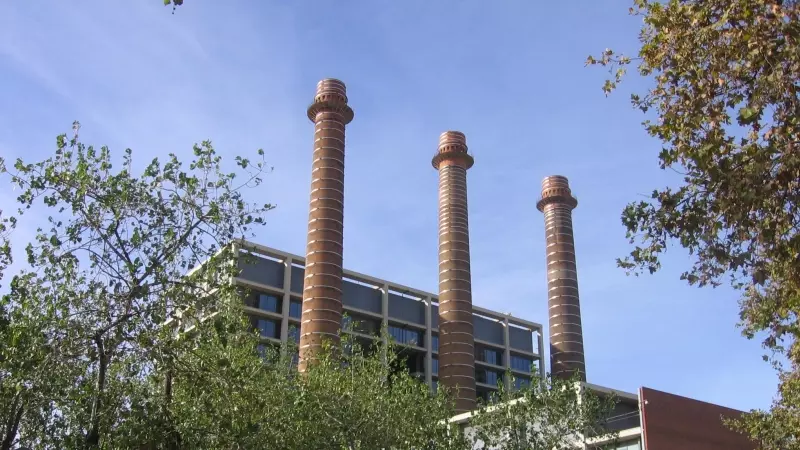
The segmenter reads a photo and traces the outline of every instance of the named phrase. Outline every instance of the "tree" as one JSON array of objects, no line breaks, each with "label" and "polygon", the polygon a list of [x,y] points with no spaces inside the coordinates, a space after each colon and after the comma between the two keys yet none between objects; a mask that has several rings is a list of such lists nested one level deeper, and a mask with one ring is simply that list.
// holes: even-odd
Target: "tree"
[{"label": "tree", "polygon": [[[0,300],[0,448],[108,448],[169,449],[213,448],[344,449],[402,448],[471,449],[474,444],[449,420],[453,415],[452,394],[443,388],[433,395],[429,387],[407,371],[401,352],[387,338],[366,349],[345,332],[339,348],[328,347],[301,377],[293,361],[295,347],[267,348],[245,319],[241,291],[232,280],[239,272],[240,249],[254,226],[262,224],[270,205],[248,205],[241,191],[259,184],[264,165],[236,158],[243,179],[222,171],[222,161],[208,141],[194,147],[194,160],[185,168],[173,154],[163,164],[156,158],[135,176],[132,150],[125,151],[120,168],[115,170],[110,150],[83,146],[78,137],[76,123],[74,137],[58,136],[55,156],[34,164],[17,160],[10,172],[1,172],[19,191],[17,216],[33,220],[29,212],[46,212],[47,224],[37,229],[34,241],[25,248],[27,266],[12,277],[8,291]],[[514,407],[521,417],[546,417],[557,431],[571,434],[588,429],[587,422],[572,416],[578,397],[560,388],[548,393],[544,387],[528,394],[530,409]],[[1,243],[8,244],[16,217],[8,216]]]},{"label": "tree", "polygon": [[[32,164],[19,160],[6,175],[19,192],[17,216],[45,210],[49,218],[26,249],[27,267],[12,277],[8,293],[0,299],[0,428],[3,450],[22,445],[37,448],[258,448],[267,445],[271,448],[460,448],[460,434],[450,432],[451,405],[444,393],[432,396],[428,387],[407,372],[392,370],[398,357],[390,345],[371,355],[349,339],[342,339],[343,348],[325,355],[301,378],[289,356],[297,349],[265,350],[243,316],[241,291],[230,279],[238,274],[240,238],[247,236],[272,206],[247,205],[241,190],[259,184],[264,164],[236,158],[245,180],[222,171],[222,161],[208,141],[197,146],[187,171],[174,154],[164,163],[154,160],[136,177],[132,151],[124,152],[121,168],[115,170],[110,150],[84,146],[78,139],[76,123],[74,137],[59,136],[54,157]],[[12,236],[2,234],[4,245]]]},{"label": "tree", "polygon": [[800,94],[800,6],[796,0],[637,0],[629,12],[643,18],[638,58],[629,58],[607,49],[598,57],[589,57],[587,63],[610,67],[614,76],[603,87],[608,94],[625,75],[625,66],[638,62],[638,72],[654,82],[647,92],[631,95],[632,105],[649,115],[644,125],[649,134],[663,141],[660,164],[682,174],[681,185],[653,191],[650,200],[628,204],[621,217],[635,249],[618,264],[635,273],[659,270],[659,258],[670,243],[676,242],[696,257],[693,265],[681,277],[694,286],[718,286],[727,279],[741,294],[740,325],[748,339],[764,332],[764,345],[777,356],[772,360],[780,372],[779,395],[769,413],[753,411],[739,426],[768,448],[800,448],[800,245]]},{"label": "tree", "polygon": [[566,380],[549,376],[544,379],[535,378],[529,385],[516,392],[506,390],[501,386],[497,403],[484,405],[469,423],[475,433],[471,436],[476,448],[514,450],[571,450],[593,438],[600,439],[612,439],[617,435],[608,425],[617,401],[615,395],[601,396],[583,387],[578,379]]},{"label": "tree", "polygon": [[[37,229],[36,239],[26,247],[28,267],[12,279],[10,290],[0,304],[4,319],[0,335],[0,404],[5,426],[2,444],[8,448],[16,441],[38,446],[66,447],[99,446],[120,427],[124,428],[127,415],[140,406],[137,401],[163,403],[169,399],[160,393],[158,402],[147,389],[147,381],[156,374],[169,372],[171,363],[166,352],[173,338],[161,325],[177,311],[203,314],[218,302],[239,295],[227,280],[235,274],[234,255],[227,243],[250,232],[254,226],[264,223],[263,214],[272,207],[246,204],[241,193],[245,187],[258,185],[264,164],[237,157],[237,164],[248,176],[242,183],[234,173],[222,173],[221,160],[208,141],[194,147],[194,158],[187,171],[173,154],[163,164],[155,158],[138,177],[134,176],[132,152],[126,149],[120,170],[114,171],[110,150],[84,146],[78,139],[76,122],[74,137],[59,136],[55,156],[31,165],[18,159],[9,177],[20,192],[18,214],[42,208],[49,210],[48,225]],[[204,261],[202,269],[187,275],[188,270]]]}]

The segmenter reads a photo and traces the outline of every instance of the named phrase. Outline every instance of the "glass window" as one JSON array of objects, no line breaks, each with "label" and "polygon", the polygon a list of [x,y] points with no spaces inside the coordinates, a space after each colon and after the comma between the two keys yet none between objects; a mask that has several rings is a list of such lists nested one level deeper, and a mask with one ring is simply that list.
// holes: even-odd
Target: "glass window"
[{"label": "glass window", "polygon": [[432,390],[434,394],[436,394],[438,389],[438,381],[434,380],[432,382]]},{"label": "glass window", "polygon": [[501,351],[493,349],[482,347],[476,347],[476,360],[496,365],[502,365],[502,360]]},{"label": "glass window", "polygon": [[511,355],[511,367],[512,369],[526,372],[530,373],[532,370],[533,361],[529,358],[515,355]]},{"label": "glass window", "polygon": [[257,308],[267,311],[279,313],[281,312],[280,307],[280,301],[277,297],[273,295],[263,294],[259,294],[257,301]]},{"label": "glass window", "polygon": [[496,391],[490,390],[478,389],[476,392],[476,397],[484,402],[489,403],[493,403],[498,399],[498,395]]},{"label": "glass window", "polygon": [[494,371],[480,368],[476,368],[475,374],[476,376],[476,382],[487,384],[494,386],[498,385],[498,383],[502,381],[502,375]]},{"label": "glass window", "polygon": [[439,361],[437,358],[433,358],[432,361],[432,374],[438,374],[439,370]]},{"label": "glass window", "polygon": [[274,321],[266,319],[258,319],[257,323],[257,327],[262,337],[279,338],[279,325]]},{"label": "glass window", "polygon": [[496,365],[501,365],[502,359],[499,351],[495,350],[487,349],[485,351],[485,362]]},{"label": "glass window", "polygon": [[397,343],[421,346],[423,345],[422,332],[417,330],[402,328],[390,325],[389,328],[389,334]]},{"label": "glass window", "polygon": [[342,321],[342,328],[346,331],[351,331],[363,334],[372,335],[377,335],[380,328],[379,323],[375,320],[362,317],[355,317],[348,315],[344,315]]},{"label": "glass window", "polygon": [[431,341],[432,351],[438,351],[439,345],[439,336],[435,334],[434,333],[431,337]]},{"label": "glass window", "polygon": [[302,313],[302,303],[300,302],[295,301],[291,301],[290,304],[289,316],[295,318],[300,318]]},{"label": "glass window", "polygon": [[516,377],[514,380],[515,384],[515,388],[518,390],[529,386],[531,382],[531,380],[527,378],[523,377]]},{"label": "glass window", "polygon": [[300,331],[298,327],[294,326],[289,326],[288,333],[289,339],[299,344],[300,338]]},{"label": "glass window", "polygon": [[639,439],[635,439],[637,440],[614,444],[610,444],[604,447],[604,450],[641,450],[642,448]]}]

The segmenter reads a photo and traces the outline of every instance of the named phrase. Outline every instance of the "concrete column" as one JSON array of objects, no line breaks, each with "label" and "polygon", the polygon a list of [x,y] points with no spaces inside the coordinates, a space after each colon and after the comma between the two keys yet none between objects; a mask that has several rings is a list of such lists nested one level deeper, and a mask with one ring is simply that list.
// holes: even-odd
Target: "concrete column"
[{"label": "concrete column", "polygon": [[[507,316],[504,319],[504,357],[504,363],[503,365],[509,368],[511,367],[511,353],[509,321]],[[510,377],[509,377],[504,374],[505,380],[504,380],[506,389],[509,390],[512,388]]]},{"label": "concrete column", "polygon": [[382,293],[382,327],[388,334],[389,307],[389,288],[388,284],[384,284],[381,289]]},{"label": "concrete column", "polygon": [[457,414],[475,409],[476,399],[474,359],[474,345],[469,244],[466,172],[475,162],[467,150],[466,139],[463,133],[449,130],[440,136],[438,150],[431,163],[439,172],[439,363],[439,383],[456,393],[455,406]]},{"label": "concrete column", "polygon": [[538,348],[537,352],[539,356],[538,366],[539,368],[539,374],[540,378],[544,379],[546,370],[545,366],[544,351],[543,332],[539,332],[537,340],[538,340]]},{"label": "concrete column", "polygon": [[[232,245],[232,251],[234,256],[232,261],[233,267],[238,269],[238,267],[240,259],[240,253],[241,247],[239,243],[235,241]],[[231,279],[227,281],[232,284],[234,283],[234,280],[232,276]],[[239,272],[235,272],[237,277]]]},{"label": "concrete column", "polygon": [[290,293],[291,291],[291,284],[292,260],[290,256],[284,260],[283,296],[282,301],[282,315],[280,337],[282,342],[288,342],[288,336],[289,316],[291,297]]},{"label": "concrete column", "polygon": [[345,138],[345,126],[353,119],[353,110],[349,107],[344,83],[335,79],[324,79],[318,83],[314,103],[308,108],[307,115],[315,124],[314,147],[312,162],[312,172],[301,324],[299,371],[304,372],[308,363],[321,348],[325,339],[338,343],[342,317],[343,232]]},{"label": "concrete column", "polygon": [[382,294],[381,301],[382,320],[381,329],[381,338],[383,346],[382,355],[384,365],[386,362],[387,353],[386,355],[389,336],[388,331],[389,307],[389,287],[385,282],[381,289]]},{"label": "concrete column", "polygon": [[425,367],[425,379],[428,386],[432,388],[432,378],[433,374],[432,369],[432,351],[433,353],[432,344],[432,301],[431,297],[427,297],[423,300],[425,301],[425,321],[426,329],[425,340],[426,346]]},{"label": "concrete column", "polygon": [[573,197],[566,176],[547,176],[542,183],[542,197],[537,204],[537,208],[544,213],[545,221],[549,319],[551,373],[555,376],[568,379],[577,373],[581,381],[586,381],[586,373],[575,252],[572,222],[572,211],[577,205],[577,200]]}]

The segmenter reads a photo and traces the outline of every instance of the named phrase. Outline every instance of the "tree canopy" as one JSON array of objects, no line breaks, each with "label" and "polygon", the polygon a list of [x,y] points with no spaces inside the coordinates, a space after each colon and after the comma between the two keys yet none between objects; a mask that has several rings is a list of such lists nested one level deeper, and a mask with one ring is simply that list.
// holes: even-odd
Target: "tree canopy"
[{"label": "tree canopy", "polygon": [[[150,161],[137,174],[133,151],[127,149],[117,161],[107,147],[96,149],[80,142],[77,122],[72,136],[59,135],[54,156],[38,162],[15,161],[9,169],[1,165],[0,180],[13,184],[18,193],[16,211],[4,210],[0,230],[0,274],[8,270],[16,223],[37,226],[33,241],[25,245],[23,267],[12,275],[0,305],[0,450],[24,446],[47,449],[84,448],[189,449],[196,448],[359,449],[394,448],[472,449],[475,443],[449,420],[453,415],[452,393],[442,388],[432,395],[430,387],[407,371],[401,351],[386,338],[365,349],[346,332],[338,348],[327,347],[307,373],[297,374],[292,343],[278,347],[260,337],[245,318],[242,288],[233,283],[248,238],[273,206],[248,204],[243,190],[259,186],[265,167],[261,150],[257,161],[236,157],[236,172],[224,172],[223,161],[208,140],[192,148],[193,160],[186,166],[174,155]],[[533,383],[538,389],[514,393],[528,397],[530,408],[514,408],[520,420],[547,420],[548,429],[573,433],[588,426],[573,390],[544,391],[544,384]],[[502,430],[507,424],[489,413],[481,420],[487,429]]]},{"label": "tree canopy", "polygon": [[[59,135],[54,156],[33,164],[18,160],[4,174],[19,193],[17,212],[4,223],[13,225],[16,218],[32,212],[46,222],[35,224],[35,239],[24,247],[27,266],[14,275],[0,303],[0,409],[3,421],[3,448],[9,448],[20,435],[27,445],[62,448],[96,446],[119,429],[123,429],[140,406],[160,410],[149,383],[172,370],[172,332],[163,326],[178,310],[185,314],[204,313],[226,299],[237,298],[238,292],[226,281],[234,274],[233,255],[227,243],[251,232],[254,227],[262,224],[271,205],[252,205],[244,201],[242,189],[260,184],[264,163],[238,158],[237,165],[244,178],[222,171],[221,159],[208,141],[193,147],[194,160],[186,167],[172,154],[163,162],[153,159],[138,177],[133,172],[133,152],[129,150],[116,162],[108,148],[95,149],[80,142],[76,122],[73,136]],[[11,227],[5,227],[1,254],[10,256]],[[200,270],[189,273],[190,269],[207,260]]]},{"label": "tree canopy", "polygon": [[800,320],[800,118],[800,7],[795,0],[636,0],[630,13],[643,19],[638,54],[632,58],[608,49],[586,62],[611,68],[612,76],[602,88],[608,93],[616,88],[628,66],[635,63],[639,74],[653,81],[648,91],[631,94],[632,105],[647,114],[643,124],[648,133],[663,143],[658,157],[662,168],[670,168],[682,174],[680,185],[653,190],[650,200],[630,203],[621,216],[634,250],[618,264],[635,273],[659,270],[661,256],[673,242],[694,254],[694,263],[681,277],[694,286],[717,286],[728,281],[743,294],[739,300],[742,331],[750,339],[763,332],[765,346],[778,356],[773,360],[780,371],[780,391],[770,413],[754,412],[739,427],[769,448],[800,448]]},{"label": "tree canopy", "polygon": [[530,385],[518,391],[506,390],[502,386],[495,404],[484,405],[471,422],[473,433],[468,436],[478,449],[531,450],[571,450],[595,440],[613,441],[617,436],[611,424],[618,399],[614,394],[602,395],[588,389],[579,382],[579,378],[567,379],[549,376],[544,379],[535,378]]}]

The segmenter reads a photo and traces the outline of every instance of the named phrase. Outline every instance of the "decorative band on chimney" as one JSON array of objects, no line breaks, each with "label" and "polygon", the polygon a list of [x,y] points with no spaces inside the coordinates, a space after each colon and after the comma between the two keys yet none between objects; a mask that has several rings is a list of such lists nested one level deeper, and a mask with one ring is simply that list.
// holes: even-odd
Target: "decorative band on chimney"
[{"label": "decorative band on chimney", "polygon": [[550,349],[551,373],[556,377],[569,378],[577,374],[582,381],[586,380],[584,349],[572,220],[572,211],[577,205],[577,199],[573,197],[566,177],[556,175],[545,177],[542,183],[541,199],[537,203],[537,208],[544,213],[545,223]]},{"label": "decorative band on chimney", "polygon": [[468,151],[464,134],[456,131],[449,131],[441,134],[438,149],[431,163],[439,172],[439,363],[439,384],[456,393],[456,412],[463,412],[475,409],[476,402],[473,321],[469,243],[466,171],[475,163]]},{"label": "decorative band on chimney", "polygon": [[353,110],[349,107],[344,83],[336,79],[324,79],[318,83],[314,100],[306,113],[315,126],[306,256],[299,348],[299,370],[304,372],[326,340],[338,342],[342,318],[343,230],[345,139],[345,127],[353,118]]}]

